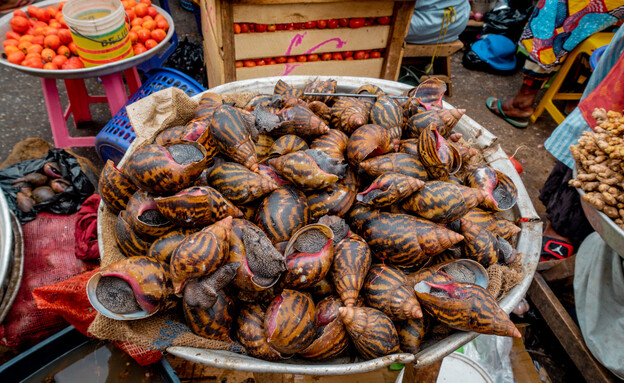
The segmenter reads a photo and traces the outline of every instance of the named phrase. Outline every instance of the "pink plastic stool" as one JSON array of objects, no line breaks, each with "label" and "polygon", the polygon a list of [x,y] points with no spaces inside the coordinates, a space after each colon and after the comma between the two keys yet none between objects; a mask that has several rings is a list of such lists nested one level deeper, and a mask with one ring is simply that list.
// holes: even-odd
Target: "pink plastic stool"
[{"label": "pink plastic stool", "polygon": [[[121,72],[117,72],[100,77],[105,90],[106,96],[93,96],[89,95],[83,79],[64,79],[69,101],[67,109],[63,111],[55,78],[41,78],[44,96],[55,147],[60,148],[94,146],[95,136],[83,137],[70,137],[66,122],[71,112],[76,123],[92,120],[89,108],[90,103],[108,103],[112,117],[124,106],[128,99]],[[141,87],[141,81],[136,68],[132,67],[123,71],[125,75],[129,90],[130,96]]]}]

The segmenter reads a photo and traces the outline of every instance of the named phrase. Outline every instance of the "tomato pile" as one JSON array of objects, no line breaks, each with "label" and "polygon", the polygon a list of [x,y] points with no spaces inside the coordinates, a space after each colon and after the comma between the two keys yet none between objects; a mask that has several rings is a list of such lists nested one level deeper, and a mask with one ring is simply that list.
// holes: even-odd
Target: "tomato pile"
[{"label": "tomato pile", "polygon": [[322,20],[318,20],[301,23],[260,24],[254,23],[234,23],[234,34],[247,33],[255,33],[270,32],[286,30],[316,29],[353,28],[357,28],[374,25],[389,25],[391,21],[391,16],[385,16],[374,18],[346,18]]},{"label": "tomato pile", "polygon": [[[13,11],[13,16],[10,21],[11,30],[6,33],[3,43],[4,51],[4,57],[11,63],[37,69],[47,69],[51,70],[84,68],[84,63],[78,58],[78,51],[63,17],[62,9],[66,1],[61,1],[58,6],[50,6],[42,8],[32,5],[27,8],[26,12],[19,10]],[[141,0],[137,2],[133,0],[127,0],[122,3],[130,21],[129,30],[129,37],[132,43],[134,54],[137,55],[155,47],[166,37],[169,26],[164,16],[160,14],[151,4],[151,0]]]},{"label": "tomato pile", "polygon": [[377,58],[382,57],[383,53],[381,49],[375,49],[373,50],[365,50],[336,52],[328,52],[320,54],[313,54],[289,56],[241,60],[236,61],[236,68],[251,67],[280,64],[285,63],[296,63],[320,61],[343,60],[347,61],[352,60],[359,60]]}]

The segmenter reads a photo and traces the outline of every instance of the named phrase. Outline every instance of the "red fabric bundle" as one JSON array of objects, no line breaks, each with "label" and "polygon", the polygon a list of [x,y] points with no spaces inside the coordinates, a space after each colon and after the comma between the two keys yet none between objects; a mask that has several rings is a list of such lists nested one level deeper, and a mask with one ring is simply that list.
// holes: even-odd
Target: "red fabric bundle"
[{"label": "red fabric bundle", "polygon": [[76,245],[75,246],[75,253],[77,258],[83,260],[99,259],[99,251],[97,237],[97,211],[100,201],[100,195],[94,194],[84,201],[78,214],[78,219],[76,223],[75,234]]}]

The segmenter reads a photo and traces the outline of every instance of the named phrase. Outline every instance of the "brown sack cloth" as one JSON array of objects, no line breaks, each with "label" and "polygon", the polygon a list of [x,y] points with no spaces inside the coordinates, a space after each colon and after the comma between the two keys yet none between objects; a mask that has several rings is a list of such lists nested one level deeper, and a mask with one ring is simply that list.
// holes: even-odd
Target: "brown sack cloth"
[{"label": "brown sack cloth", "polygon": [[[208,339],[195,335],[185,323],[184,318],[173,308],[145,319],[126,321],[119,321],[108,318],[98,313],[88,330],[90,334],[98,338],[103,339],[130,342],[140,346],[163,351],[170,346],[186,346],[202,348],[228,350],[236,352],[244,352],[244,348],[237,344]],[[137,136],[129,151],[151,141],[153,136],[164,129],[172,126],[184,124],[190,120],[198,103],[190,98],[182,91],[176,88],[169,88],[157,92],[132,104],[127,107],[128,116]],[[125,258],[119,249],[114,238],[115,222],[118,217],[102,204],[98,210],[98,217],[101,221],[102,229],[102,236],[100,240],[101,267],[105,267],[112,263]]]}]

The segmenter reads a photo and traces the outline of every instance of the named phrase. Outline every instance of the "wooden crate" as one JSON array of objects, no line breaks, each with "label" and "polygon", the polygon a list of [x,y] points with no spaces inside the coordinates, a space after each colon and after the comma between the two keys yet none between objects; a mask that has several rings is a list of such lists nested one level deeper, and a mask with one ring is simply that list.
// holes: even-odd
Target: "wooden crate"
[{"label": "wooden crate", "polygon": [[[397,80],[403,53],[404,41],[416,0],[385,0],[363,1],[313,0],[304,3],[291,0],[201,0],[202,33],[204,38],[204,50],[209,86],[213,87],[231,81],[262,77],[296,75],[333,75],[370,77]],[[377,17],[391,16],[390,25],[376,25],[358,28],[309,29],[255,33],[234,34],[234,23],[278,24],[283,23],[299,23],[318,20],[361,17]],[[362,50],[384,49],[382,58],[347,61],[321,61],[236,68],[236,60]]]}]

